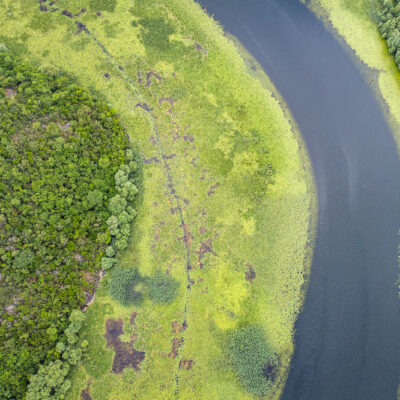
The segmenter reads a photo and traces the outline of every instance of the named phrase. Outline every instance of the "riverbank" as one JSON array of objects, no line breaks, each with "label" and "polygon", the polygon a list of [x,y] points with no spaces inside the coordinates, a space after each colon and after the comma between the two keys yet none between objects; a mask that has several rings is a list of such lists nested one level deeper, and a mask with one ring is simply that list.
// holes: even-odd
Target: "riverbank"
[{"label": "riverbank", "polygon": [[126,307],[111,299],[108,293],[109,274],[102,280],[94,302],[88,309],[83,335],[89,344],[86,359],[75,371],[70,399],[146,399],[150,398],[209,399],[253,399],[233,370],[225,344],[227,336],[244,326],[260,326],[275,357],[268,374],[274,381],[269,398],[279,398],[293,352],[293,326],[302,304],[311,255],[310,239],[315,200],[311,171],[306,152],[295,126],[271,86],[266,87],[251,75],[234,44],[225,38],[220,27],[195,3],[180,0],[137,2],[123,0],[106,2],[89,1],[58,1],[56,5],[31,3],[22,5],[7,0],[1,4],[1,41],[23,58],[43,69],[66,72],[113,107],[142,156],[143,187],[138,202],[134,233],[129,247],[118,263],[127,268],[137,267],[143,277],[153,277],[159,270],[180,282],[178,295],[170,304],[156,304],[145,295],[141,305]]},{"label": "riverbank", "polygon": [[364,68],[365,78],[375,91],[387,118],[390,122],[398,147],[400,147],[400,74],[393,57],[388,51],[386,43],[382,38],[373,19],[373,9],[372,2],[368,0],[356,0],[352,1],[342,0],[311,0],[306,3],[312,11],[323,20],[327,27],[338,37],[346,42],[354,52],[353,55],[357,62],[361,62],[368,69]]},{"label": "riverbank", "polygon": [[302,133],[312,162],[318,192],[319,206],[317,235],[314,249],[312,270],[303,310],[296,322],[296,343],[292,366],[286,383],[283,399],[326,400],[348,399],[391,400],[395,397],[400,365],[398,333],[400,329],[398,291],[395,283],[398,275],[397,254],[397,234],[400,221],[398,206],[400,199],[399,160],[395,141],[373,92],[350,55],[351,51],[342,46],[317,17],[298,1],[267,0],[244,3],[240,0],[203,0],[209,12],[215,14],[229,32],[234,33],[260,63],[287,103]]}]

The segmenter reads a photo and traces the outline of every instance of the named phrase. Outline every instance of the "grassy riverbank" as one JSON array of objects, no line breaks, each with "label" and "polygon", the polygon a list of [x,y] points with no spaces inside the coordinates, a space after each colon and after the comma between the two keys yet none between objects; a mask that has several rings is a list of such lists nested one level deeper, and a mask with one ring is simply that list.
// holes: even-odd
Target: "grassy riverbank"
[{"label": "grassy riverbank", "polygon": [[382,38],[378,30],[377,25],[373,18],[374,9],[371,0],[310,0],[307,5],[326,22],[328,27],[332,29],[350,46],[358,60],[369,68],[366,78],[371,86],[378,92],[378,99],[382,99],[381,103],[387,117],[391,121],[395,138],[400,148],[400,75],[393,56],[388,51],[386,42]]},{"label": "grassy riverbank", "polygon": [[[136,305],[123,306],[109,296],[110,273],[103,279],[93,304],[89,307],[83,333],[89,344],[86,359],[75,371],[70,399],[90,394],[92,399],[252,399],[257,391],[266,390],[267,386],[252,381],[240,362],[240,350],[255,351],[254,364],[258,355],[257,348],[268,348],[271,355],[268,369],[254,371],[273,381],[268,398],[278,399],[293,351],[293,326],[303,299],[303,288],[310,261],[311,218],[314,205],[313,185],[306,153],[297,133],[263,73],[254,65],[257,77],[253,76],[233,43],[224,37],[222,30],[194,3],[184,0],[119,1],[80,0],[45,2],[5,1],[0,4],[1,42],[22,58],[45,70],[66,72],[114,108],[142,156],[143,185],[137,207],[138,214],[130,245],[118,262],[121,267],[138,269],[144,281],[159,274],[167,274],[179,282],[178,294],[169,304],[151,301],[142,282],[136,289],[143,292],[143,301]],[[244,333],[254,335],[248,347],[261,340],[263,346],[247,348],[242,339]]]}]

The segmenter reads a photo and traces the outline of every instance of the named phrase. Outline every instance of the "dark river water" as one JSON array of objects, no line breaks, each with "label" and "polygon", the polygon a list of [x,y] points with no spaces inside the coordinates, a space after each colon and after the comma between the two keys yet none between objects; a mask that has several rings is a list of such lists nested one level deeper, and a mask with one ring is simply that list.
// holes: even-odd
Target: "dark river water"
[{"label": "dark river water", "polygon": [[317,236],[309,286],[303,310],[296,324],[296,346],[291,369],[283,396],[283,400],[394,400],[400,375],[400,305],[397,294],[396,282],[398,271],[397,259],[398,231],[400,224],[400,165],[394,141],[373,93],[344,49],[324,27],[322,23],[297,0],[203,0],[208,12],[221,22],[228,31],[236,36],[261,64],[278,89],[291,110],[308,148],[316,179],[319,205]]}]

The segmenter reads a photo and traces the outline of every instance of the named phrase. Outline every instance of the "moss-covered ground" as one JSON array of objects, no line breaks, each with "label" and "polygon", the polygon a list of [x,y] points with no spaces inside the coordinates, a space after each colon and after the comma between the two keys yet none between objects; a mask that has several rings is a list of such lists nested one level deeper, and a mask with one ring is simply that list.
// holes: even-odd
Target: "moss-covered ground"
[{"label": "moss-covered ground", "polygon": [[[252,75],[234,43],[225,37],[220,27],[196,4],[187,0],[63,0],[53,1],[1,0],[0,5],[0,41],[19,56],[43,69],[66,72],[114,108],[142,156],[143,179],[133,237],[119,264],[128,268],[137,267],[143,276],[152,276],[158,271],[169,274],[180,282],[178,296],[169,304],[156,304],[145,297],[141,305],[125,307],[112,300],[108,293],[108,273],[102,282],[88,311],[84,335],[89,343],[87,357],[75,372],[69,399],[161,399],[253,399],[232,371],[225,345],[227,333],[248,325],[260,325],[278,362],[274,371],[269,371],[275,382],[268,395],[272,400],[279,397],[293,351],[293,326],[302,303],[310,259],[310,242],[314,201],[312,178],[305,150],[296,129],[265,76],[256,66]],[[126,358],[131,363],[122,369]]]}]

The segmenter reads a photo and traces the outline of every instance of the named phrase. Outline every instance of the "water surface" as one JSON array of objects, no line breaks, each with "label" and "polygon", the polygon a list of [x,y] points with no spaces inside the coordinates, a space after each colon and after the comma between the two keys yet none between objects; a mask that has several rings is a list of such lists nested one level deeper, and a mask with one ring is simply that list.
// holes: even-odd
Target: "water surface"
[{"label": "water surface", "polygon": [[319,206],[317,236],[309,286],[303,311],[296,324],[296,346],[291,369],[283,397],[284,400],[394,400],[400,372],[400,318],[396,282],[398,272],[397,259],[398,229],[400,225],[400,164],[393,139],[372,91],[344,49],[324,27],[322,23],[297,0],[202,0],[210,14],[214,14],[230,32],[236,36],[261,64],[289,106],[307,145],[316,178]]}]

